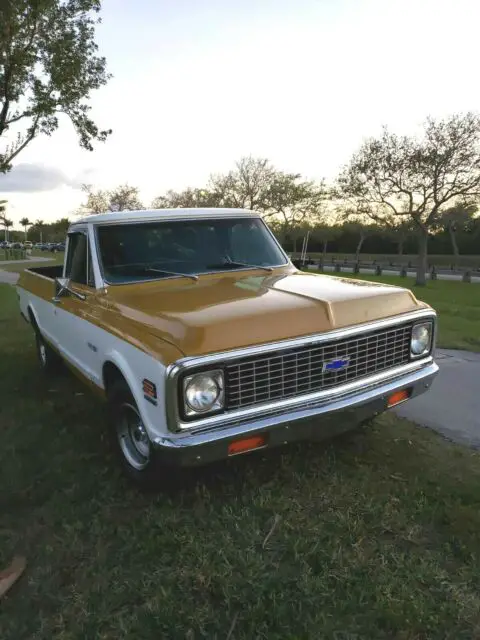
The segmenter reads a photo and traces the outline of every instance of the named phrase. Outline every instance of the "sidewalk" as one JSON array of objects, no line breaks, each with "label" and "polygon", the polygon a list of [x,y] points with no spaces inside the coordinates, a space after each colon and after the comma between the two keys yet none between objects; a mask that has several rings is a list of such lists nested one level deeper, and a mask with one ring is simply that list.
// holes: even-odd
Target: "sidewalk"
[{"label": "sidewalk", "polygon": [[436,360],[440,369],[439,373],[432,385],[431,389],[424,394],[400,406],[395,410],[397,414],[420,425],[432,428],[452,440],[476,448],[480,448],[480,353],[458,350],[437,349]]},{"label": "sidewalk", "polygon": [[15,272],[10,272],[2,270],[0,270],[0,284],[10,284],[15,285],[18,280],[19,276],[19,274]]}]

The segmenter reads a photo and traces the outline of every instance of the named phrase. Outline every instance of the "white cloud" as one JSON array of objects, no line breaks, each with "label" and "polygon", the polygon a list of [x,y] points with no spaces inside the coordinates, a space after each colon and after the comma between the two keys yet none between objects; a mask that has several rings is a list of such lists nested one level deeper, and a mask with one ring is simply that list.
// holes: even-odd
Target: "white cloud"
[{"label": "white cloud", "polygon": [[12,170],[5,174],[0,174],[0,193],[16,192],[17,193],[27,193],[49,191],[65,186],[78,189],[91,177],[91,172],[86,170],[73,177],[69,177],[58,167],[45,165],[40,163],[21,163],[12,167]]}]

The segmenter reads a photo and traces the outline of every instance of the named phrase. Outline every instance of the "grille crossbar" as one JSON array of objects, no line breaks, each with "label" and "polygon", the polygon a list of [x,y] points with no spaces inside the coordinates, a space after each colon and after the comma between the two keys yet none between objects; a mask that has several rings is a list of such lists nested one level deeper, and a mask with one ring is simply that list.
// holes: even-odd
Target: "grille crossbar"
[{"label": "grille crossbar", "polygon": [[[304,346],[244,357],[228,364],[226,368],[226,410],[236,409],[297,396],[338,386],[409,362],[411,329],[413,322],[339,340],[315,343]],[[330,365],[331,369],[325,369],[325,365]]]}]

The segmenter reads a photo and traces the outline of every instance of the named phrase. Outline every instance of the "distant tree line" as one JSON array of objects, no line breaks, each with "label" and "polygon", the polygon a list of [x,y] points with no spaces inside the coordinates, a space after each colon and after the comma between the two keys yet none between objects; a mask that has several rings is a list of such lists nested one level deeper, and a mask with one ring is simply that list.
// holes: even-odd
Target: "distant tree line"
[{"label": "distant tree line", "polygon": [[[366,140],[343,169],[334,183],[307,180],[299,174],[281,171],[265,158],[243,157],[228,173],[211,175],[204,186],[162,193],[149,204],[149,208],[221,207],[250,209],[262,215],[287,251],[294,252],[300,251],[305,234],[309,234],[308,252],[336,253],[371,254],[417,254],[417,284],[425,284],[428,265],[428,254],[452,254],[452,264],[461,254],[480,255],[480,219],[477,214],[480,191],[480,117],[472,112],[437,121],[428,118],[420,137],[398,136],[385,129],[380,137]],[[97,190],[90,185],[84,185],[85,201],[77,213],[84,215],[103,212],[145,209],[147,205],[141,200],[138,187],[125,184],[110,190]],[[25,231],[30,227],[29,237],[35,241],[42,235],[54,242],[64,231],[66,219],[49,225],[21,221]],[[3,212],[4,224],[10,222]]]}]

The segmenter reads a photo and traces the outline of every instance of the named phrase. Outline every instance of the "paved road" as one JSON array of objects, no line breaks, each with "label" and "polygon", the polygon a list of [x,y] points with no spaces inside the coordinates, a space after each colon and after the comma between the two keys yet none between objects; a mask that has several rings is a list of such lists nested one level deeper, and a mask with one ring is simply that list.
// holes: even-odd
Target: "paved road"
[{"label": "paved road", "polygon": [[[426,393],[402,405],[396,409],[397,414],[410,420],[420,425],[432,428],[450,439],[480,449],[480,354],[457,350],[442,350],[438,349],[436,358],[439,365],[440,371],[430,390]],[[20,274],[0,271],[0,282],[15,284]]]},{"label": "paved road", "polygon": [[480,449],[480,353],[474,353],[458,350],[444,350],[438,349],[436,357],[440,370],[430,390],[426,393],[398,407],[396,413],[418,424],[432,428],[450,439]]},{"label": "paved road", "polygon": [[0,270],[0,284],[3,283],[12,284],[16,284],[17,281],[19,277],[19,274],[15,272],[9,272],[4,270]]},{"label": "paved road", "polygon": [[29,260],[20,260],[0,261],[0,284],[4,283],[11,284],[16,284],[19,277],[19,274],[15,272],[9,272],[1,269],[2,265],[20,264],[24,264],[27,269],[29,262],[51,262],[53,258],[40,257],[36,257]]}]

